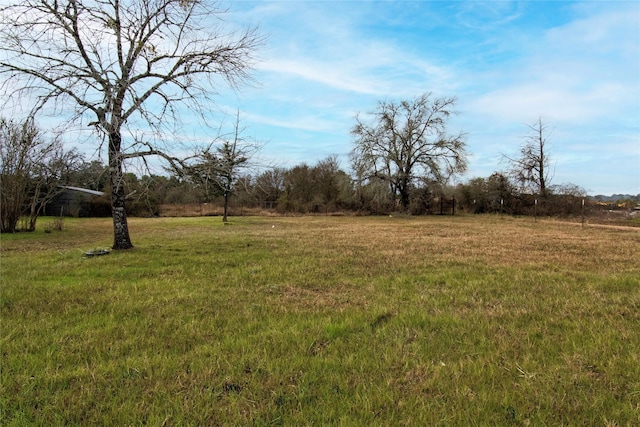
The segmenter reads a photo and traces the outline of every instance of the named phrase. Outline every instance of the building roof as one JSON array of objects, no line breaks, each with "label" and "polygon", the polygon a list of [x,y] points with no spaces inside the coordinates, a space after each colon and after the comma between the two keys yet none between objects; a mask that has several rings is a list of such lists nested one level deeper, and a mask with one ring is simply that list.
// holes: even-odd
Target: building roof
[{"label": "building roof", "polygon": [[59,186],[62,188],[70,190],[75,191],[81,192],[97,196],[103,196],[105,193],[101,191],[92,190],[79,187],[69,186]]}]

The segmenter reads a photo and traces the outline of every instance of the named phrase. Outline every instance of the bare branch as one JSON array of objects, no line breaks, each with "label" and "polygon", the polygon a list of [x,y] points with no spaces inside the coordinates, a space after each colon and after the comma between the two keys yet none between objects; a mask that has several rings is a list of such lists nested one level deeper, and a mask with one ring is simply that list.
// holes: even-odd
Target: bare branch
[{"label": "bare branch", "polygon": [[517,156],[510,156],[503,154],[502,156],[510,165],[509,175],[520,185],[522,191],[532,191],[543,197],[547,196],[550,186],[552,175],[550,170],[549,143],[549,138],[552,133],[543,122],[541,117],[535,123],[526,125],[530,131],[529,135],[525,136]]},{"label": "bare branch", "polygon": [[466,169],[465,134],[447,135],[446,128],[447,120],[454,113],[452,109],[455,104],[455,98],[442,98],[432,99],[428,92],[412,100],[398,103],[383,101],[378,104],[378,109],[373,113],[374,119],[372,124],[365,123],[356,115],[356,124],[352,130],[352,135],[356,138],[355,147],[351,154],[352,165],[361,181],[379,179],[388,183],[393,194],[400,196],[401,204],[406,208],[409,202],[409,189],[415,180],[422,178],[430,178],[439,182],[445,182],[454,174],[462,172]]}]

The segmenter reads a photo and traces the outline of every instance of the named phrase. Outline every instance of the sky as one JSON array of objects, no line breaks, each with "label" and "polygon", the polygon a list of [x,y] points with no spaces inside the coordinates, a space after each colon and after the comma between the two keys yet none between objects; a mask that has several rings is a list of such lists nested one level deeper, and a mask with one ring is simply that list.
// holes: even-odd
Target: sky
[{"label": "sky", "polygon": [[352,149],[355,114],[372,112],[380,101],[407,101],[427,92],[436,97],[457,97],[456,113],[447,126],[450,133],[466,132],[469,167],[458,183],[508,169],[502,154],[514,156],[530,131],[527,126],[540,118],[550,131],[549,150],[553,172],[551,184],[573,183],[591,194],[640,194],[640,2],[636,1],[429,1],[236,1],[228,3],[229,11],[226,19],[235,25],[257,26],[267,41],[258,52],[252,82],[236,91],[220,91],[219,105],[231,112],[238,110],[247,135],[263,144],[260,154],[263,162],[289,168],[303,162],[311,165],[329,156],[337,156],[343,169],[349,170],[348,154]]}]

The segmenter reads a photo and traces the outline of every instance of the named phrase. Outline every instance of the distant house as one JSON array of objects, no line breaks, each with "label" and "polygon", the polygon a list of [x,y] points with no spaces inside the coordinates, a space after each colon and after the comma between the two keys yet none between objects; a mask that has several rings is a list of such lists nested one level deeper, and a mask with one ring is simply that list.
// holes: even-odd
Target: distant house
[{"label": "distant house", "polygon": [[97,191],[84,188],[69,186],[59,186],[62,190],[48,205],[45,211],[46,215],[55,216],[70,216],[77,217],[100,216],[110,216],[110,207],[108,202],[104,199],[105,193],[101,191]]}]

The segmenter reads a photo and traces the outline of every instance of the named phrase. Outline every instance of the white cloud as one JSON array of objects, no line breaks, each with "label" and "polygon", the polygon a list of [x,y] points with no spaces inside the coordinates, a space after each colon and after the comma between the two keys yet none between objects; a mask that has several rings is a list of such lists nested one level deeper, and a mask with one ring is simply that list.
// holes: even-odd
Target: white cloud
[{"label": "white cloud", "polygon": [[629,89],[621,84],[611,83],[605,83],[589,88],[574,88],[540,82],[526,82],[503,89],[499,89],[481,96],[472,101],[468,108],[476,114],[488,116],[496,123],[521,122],[528,122],[541,115],[557,122],[570,123],[584,123],[619,113],[629,108],[633,108],[633,101],[629,95]]},{"label": "white cloud", "polygon": [[359,93],[370,94],[375,94],[377,85],[373,82],[367,81],[356,77],[344,67],[326,62],[316,61],[303,61],[287,59],[280,60],[274,59],[262,64],[259,68],[263,70],[279,74],[289,74],[314,82],[326,85],[333,88]]},{"label": "white cloud", "polygon": [[461,25],[477,30],[486,31],[503,25],[516,20],[523,15],[523,6],[522,2],[502,0],[504,1],[472,1],[462,3],[459,11],[456,16],[457,20]]},{"label": "white cloud", "polygon": [[334,129],[334,122],[322,118],[314,115],[302,114],[291,119],[283,118],[278,118],[271,116],[248,113],[244,116],[252,122],[280,128],[318,132],[327,132]]},{"label": "white cloud", "polygon": [[341,52],[325,51],[316,51],[313,55],[299,54],[288,56],[274,56],[258,65],[259,70],[273,73],[272,80],[298,78],[334,89],[361,94],[383,97],[393,94],[405,94],[411,96],[424,91],[426,87],[445,87],[451,79],[451,73],[447,68],[430,62],[421,57],[405,52],[401,48],[382,41],[349,41],[341,43]]},{"label": "white cloud", "polygon": [[[563,122],[588,122],[601,117],[626,114],[635,110],[639,115],[640,83],[640,38],[633,39],[633,34],[639,37],[638,14],[630,14],[614,11],[578,20],[550,30],[539,40],[530,40],[524,54],[516,61],[501,65],[500,69],[484,76],[485,80],[496,78],[499,84],[487,85],[490,89],[476,98],[470,105],[470,109],[500,122],[515,120],[530,120],[538,115],[544,115]],[[501,73],[506,78],[500,79]]]}]

